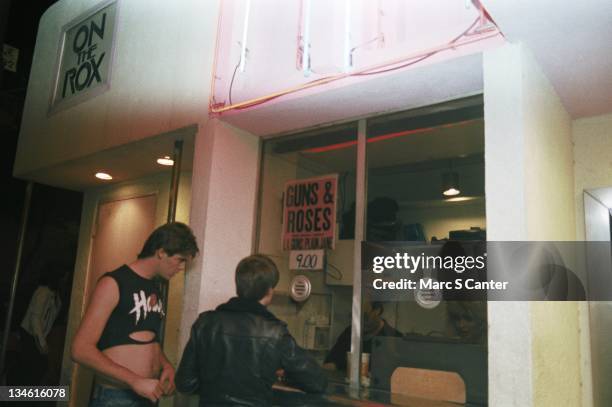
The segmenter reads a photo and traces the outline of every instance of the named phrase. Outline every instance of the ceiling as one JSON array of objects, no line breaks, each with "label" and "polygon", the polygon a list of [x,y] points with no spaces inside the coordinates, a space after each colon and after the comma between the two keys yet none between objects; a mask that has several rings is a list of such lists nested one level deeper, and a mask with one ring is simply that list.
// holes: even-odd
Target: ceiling
[{"label": "ceiling", "polygon": [[[148,138],[118,147],[102,151],[90,156],[87,156],[28,174],[28,179],[44,184],[74,190],[84,190],[88,188],[112,184],[135,179],[154,174],[164,172],[170,173],[171,167],[162,166],[156,163],[157,158],[168,156],[173,157],[174,142],[179,139],[184,141],[182,153],[181,171],[191,171],[192,167],[194,148],[194,141],[193,132],[187,128],[179,131]],[[95,173],[100,171],[110,173],[114,178],[110,181],[103,181],[94,177]]]},{"label": "ceiling", "polygon": [[[429,129],[423,127],[424,131],[386,139],[370,139],[367,147],[368,193],[369,197],[386,196],[396,199],[402,207],[409,209],[428,208],[434,206],[450,206],[483,205],[484,187],[484,119],[475,119],[451,126],[444,125]],[[288,156],[295,161],[296,166],[310,169],[315,174],[337,173],[350,176],[344,180],[351,185],[348,190],[353,192],[356,167],[356,146],[350,145],[345,147],[317,153],[307,149],[298,152],[280,153],[280,156]],[[463,201],[450,202],[442,198],[440,187],[442,173],[451,169],[459,173]]]},{"label": "ceiling", "polygon": [[236,112],[232,111],[223,114],[222,120],[256,135],[264,137],[308,128],[313,126],[343,121],[360,117],[377,115],[389,112],[408,110],[439,103],[481,93],[483,88],[482,75],[482,54],[475,53],[455,58],[452,64],[444,63],[425,65],[372,77],[365,80],[351,83],[347,81],[318,93],[305,91],[297,97],[274,100],[254,108]]},{"label": "ceiling", "polygon": [[483,4],[507,39],[512,42],[524,42],[532,52],[553,85],[566,109],[573,118],[592,116],[612,112],[612,0],[602,0],[562,1],[555,0],[482,0]]},{"label": "ceiling", "polygon": [[[524,43],[531,50],[554,87],[571,118],[585,117],[612,112],[612,53],[609,48],[612,37],[612,0],[585,0],[581,2],[550,0],[483,0],[483,4],[508,41]],[[223,121],[264,137],[342,120],[379,114],[387,112],[412,109],[482,92],[482,53],[455,57],[452,64],[427,64],[358,82],[345,82],[318,94],[305,91],[298,97],[270,101],[253,109],[223,113]]]},{"label": "ceiling", "polygon": [[[368,169],[388,168],[410,164],[452,159],[459,160],[463,157],[484,154],[484,122],[481,118],[458,124],[454,126],[442,126],[432,129],[425,129],[421,132],[389,139],[383,139],[368,143]],[[356,164],[356,146],[349,147],[328,151],[322,153],[305,151],[300,153],[303,159],[310,161],[321,167],[325,167],[331,172],[354,172]]]},{"label": "ceiling", "polygon": [[484,155],[484,121],[480,119],[458,124],[452,127],[444,126],[420,133],[400,137],[393,139],[377,141],[369,144],[368,149],[368,163],[370,168],[376,168],[422,162],[464,157],[480,153]]},{"label": "ceiling", "polygon": [[[368,128],[375,129],[375,133],[367,141],[368,193],[370,197],[387,196],[394,198],[406,209],[428,208],[433,205],[448,206],[482,205],[484,193],[484,121],[482,117],[434,126],[414,127],[419,118],[429,118],[432,113],[441,114],[455,112],[459,109],[479,102],[481,98],[470,98],[425,108],[378,117],[368,121]],[[315,174],[338,173],[349,176],[343,180],[349,183],[349,192],[354,187],[357,157],[356,140],[346,142],[332,142],[326,145],[330,149],[312,148],[311,144],[293,143],[294,149],[277,148],[279,156],[293,161],[296,166],[307,169]],[[451,169],[459,173],[463,201],[449,202],[440,195],[441,174]],[[272,146],[287,147],[293,139],[301,140],[306,136],[301,133],[291,137],[270,141]],[[316,140],[320,135],[331,139],[335,133],[329,129],[323,129],[318,132],[309,132],[309,140]],[[356,129],[348,125],[330,128],[340,132],[346,127]],[[383,131],[391,128],[391,134]],[[270,153],[276,149],[269,148]]]}]

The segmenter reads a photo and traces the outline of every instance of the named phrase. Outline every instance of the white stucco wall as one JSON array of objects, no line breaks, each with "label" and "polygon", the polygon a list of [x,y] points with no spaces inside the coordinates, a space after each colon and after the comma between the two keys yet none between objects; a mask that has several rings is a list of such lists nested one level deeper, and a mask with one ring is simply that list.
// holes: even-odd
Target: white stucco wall
[{"label": "white stucco wall", "polygon": [[60,0],[48,9],[41,18],[29,81],[14,171],[16,176],[25,176],[37,170],[72,159],[83,157],[96,152],[206,120],[216,36],[219,0],[183,0],[177,1],[153,0],[118,0],[117,30],[115,36],[115,52],[109,91],[48,116],[49,101],[53,86],[56,60],[62,26],[102,1],[99,0]]},{"label": "white stucco wall", "polygon": [[[234,277],[233,273],[238,262],[241,258],[251,253],[252,249],[255,220],[255,209],[258,186],[259,151],[260,139],[214,119],[197,136],[195,157],[193,194],[191,213],[192,227],[203,236],[199,237],[202,254],[199,258],[201,285],[200,300],[197,307],[198,312],[211,309],[228,299],[228,295],[235,295]],[[203,169],[199,164],[201,160],[208,164]]]},{"label": "white stucco wall", "polygon": [[[509,44],[502,48],[486,52],[484,58],[485,141],[487,215],[488,240],[575,240],[575,211],[573,201],[573,169],[571,135],[571,122],[556,93],[528,49],[520,44]],[[490,303],[489,310],[489,400],[491,405],[516,406],[578,406],[583,404],[583,396],[580,351],[585,339],[580,337],[577,303],[511,303]]]},{"label": "white stucco wall", "polygon": [[485,206],[484,202],[477,202],[473,204],[452,205],[444,207],[428,208],[401,208],[397,215],[402,220],[404,224],[418,222],[423,226],[424,232],[428,241],[434,236],[439,239],[448,237],[450,231],[459,230],[465,230],[471,227],[477,227],[486,228]]},{"label": "white stucco wall", "polygon": [[[190,224],[200,246],[200,254],[195,260],[186,275],[182,317],[179,340],[181,353],[189,337],[191,326],[200,312],[213,309],[235,295],[234,271],[239,260],[253,252],[259,172],[260,139],[212,118],[197,134],[194,160]],[[187,398],[176,397],[174,406],[197,405],[197,397]]]},{"label": "white stucco wall", "polygon": [[[546,241],[575,241],[575,227],[573,155],[571,137],[571,120],[554,89],[530,52],[524,48],[522,61],[523,65],[523,96],[526,167],[526,200],[527,240]],[[581,369],[581,354],[589,339],[580,333],[579,303],[574,302],[533,302],[531,306],[533,372],[534,406],[582,406],[584,373]]]},{"label": "white stucco wall", "polygon": [[[520,64],[521,47],[508,45],[502,48],[485,53],[483,59],[484,69],[485,158],[485,185],[488,239],[493,241],[514,240],[525,240],[527,227],[524,217],[525,207],[524,184],[525,172],[524,141],[522,125],[523,120],[521,83],[522,72]],[[489,405],[518,406],[531,406],[533,398],[531,361],[532,357],[531,327],[529,320],[529,303],[490,302],[488,306],[489,398]],[[516,153],[507,154],[508,150]]]},{"label": "white stucco wall", "polygon": [[[222,15],[220,31],[220,52],[218,56],[214,94],[217,103],[227,106],[300,86],[310,81],[347,73],[349,62],[353,72],[399,60],[409,55],[414,56],[444,45],[468,28],[478,16],[478,8],[453,0],[438,0],[435,7],[422,7],[418,2],[392,1],[351,0],[350,2],[338,1],[316,1],[309,4],[298,1],[253,1],[247,17],[247,1],[222,1]],[[421,66],[469,54],[501,42],[501,36],[441,51],[423,61]],[[304,47],[303,41],[309,41],[310,72],[305,73],[301,67],[302,59],[297,48]],[[331,86],[342,86],[347,83],[353,84],[370,79],[366,77],[351,77]],[[245,59],[241,60],[242,44],[245,40],[248,51]],[[239,60],[245,69],[233,72]],[[245,22],[248,18],[248,32],[244,34]],[[232,87],[231,104],[229,97],[230,82]],[[308,35],[300,42],[297,37]]]}]

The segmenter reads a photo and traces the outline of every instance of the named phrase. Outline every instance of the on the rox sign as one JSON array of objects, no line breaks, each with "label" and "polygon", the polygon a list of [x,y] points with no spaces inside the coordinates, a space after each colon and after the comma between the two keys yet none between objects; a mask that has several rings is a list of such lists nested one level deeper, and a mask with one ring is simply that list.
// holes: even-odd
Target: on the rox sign
[{"label": "on the rox sign", "polygon": [[60,62],[53,99],[53,107],[78,95],[94,96],[100,92],[90,92],[94,89],[104,90],[104,85],[108,85],[110,68],[110,58],[112,54],[113,39],[116,11],[116,2],[107,2],[69,24],[65,27],[62,41]]}]

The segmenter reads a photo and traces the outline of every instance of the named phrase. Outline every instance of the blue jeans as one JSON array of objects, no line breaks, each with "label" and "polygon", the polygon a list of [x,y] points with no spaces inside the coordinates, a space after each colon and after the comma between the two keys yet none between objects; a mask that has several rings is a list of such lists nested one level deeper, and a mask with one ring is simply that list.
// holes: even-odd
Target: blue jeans
[{"label": "blue jeans", "polygon": [[138,395],[131,390],[127,389],[122,389],[112,388],[96,385],[93,397],[88,407],[150,407],[154,405],[149,400]]}]

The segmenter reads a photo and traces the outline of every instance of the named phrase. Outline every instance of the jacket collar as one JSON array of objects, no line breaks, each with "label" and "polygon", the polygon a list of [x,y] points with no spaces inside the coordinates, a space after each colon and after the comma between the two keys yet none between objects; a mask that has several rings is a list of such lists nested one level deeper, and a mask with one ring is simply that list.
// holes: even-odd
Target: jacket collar
[{"label": "jacket collar", "polygon": [[267,319],[276,320],[278,319],[264,306],[257,301],[251,300],[246,299],[238,297],[233,297],[227,302],[218,306],[216,309],[217,311],[244,312],[253,314],[261,316]]}]

